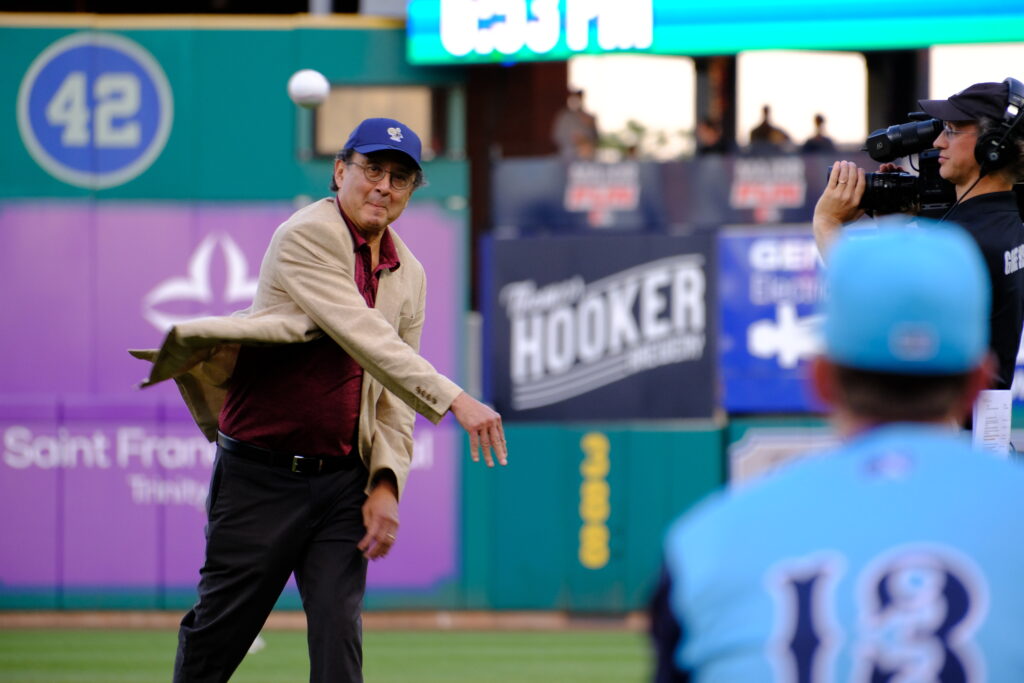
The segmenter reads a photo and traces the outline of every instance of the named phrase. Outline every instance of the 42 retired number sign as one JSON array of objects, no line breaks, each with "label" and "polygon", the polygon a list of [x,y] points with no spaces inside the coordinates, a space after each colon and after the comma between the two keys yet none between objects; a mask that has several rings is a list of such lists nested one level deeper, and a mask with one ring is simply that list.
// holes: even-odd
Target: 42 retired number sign
[{"label": "42 retired number sign", "polygon": [[69,184],[92,189],[110,188],[128,182],[146,170],[161,153],[170,133],[174,109],[171,89],[163,70],[149,52],[131,40],[115,34],[91,32],[79,32],[58,40],[46,49],[32,62],[21,83],[17,105],[19,131],[26,148],[37,163],[53,176]]}]

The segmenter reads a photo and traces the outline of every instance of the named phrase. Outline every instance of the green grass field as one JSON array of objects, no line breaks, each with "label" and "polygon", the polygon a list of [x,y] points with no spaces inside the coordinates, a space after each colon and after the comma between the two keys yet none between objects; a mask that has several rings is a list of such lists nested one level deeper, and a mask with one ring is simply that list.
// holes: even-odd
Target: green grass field
[{"label": "green grass field", "polygon": [[[473,682],[630,683],[649,679],[649,649],[644,634],[626,631],[590,631],[544,632],[492,631],[481,632],[373,631],[364,633],[364,668],[366,683],[468,683]],[[129,630],[25,630],[0,630],[0,682],[9,683],[166,683],[170,678],[177,634],[167,631]],[[268,646],[260,652],[246,657],[231,683],[301,683],[309,679],[304,632],[271,630],[263,633]]]}]

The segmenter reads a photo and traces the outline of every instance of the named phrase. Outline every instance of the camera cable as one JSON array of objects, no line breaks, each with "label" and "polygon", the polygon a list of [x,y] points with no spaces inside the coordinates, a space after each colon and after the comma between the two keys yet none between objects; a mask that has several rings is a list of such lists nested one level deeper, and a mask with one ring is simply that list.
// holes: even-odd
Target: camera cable
[{"label": "camera cable", "polygon": [[968,188],[963,194],[959,196],[949,209],[942,215],[938,222],[942,222],[945,221],[969,194],[985,175],[983,171],[982,171],[977,178]]}]

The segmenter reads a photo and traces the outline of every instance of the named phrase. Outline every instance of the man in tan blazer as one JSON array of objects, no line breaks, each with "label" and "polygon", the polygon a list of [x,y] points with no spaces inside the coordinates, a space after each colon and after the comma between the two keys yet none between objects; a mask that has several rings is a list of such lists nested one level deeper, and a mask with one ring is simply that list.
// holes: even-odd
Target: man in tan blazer
[{"label": "man in tan blazer", "polygon": [[473,460],[508,462],[500,416],[443,376],[418,354],[425,307],[424,269],[390,225],[402,213],[414,189],[422,183],[419,138],[409,127],[392,119],[366,119],[355,128],[335,162],[331,188],[337,193],[299,210],[277,229],[261,265],[256,297],[250,308],[233,316],[202,318],[173,327],[159,350],[132,352],[155,363],[144,386],[174,378],[200,429],[218,445],[208,502],[207,550],[196,603],[181,623],[174,678],[177,683],[227,681],[259,632],[288,579],[294,571],[307,617],[312,682],[362,681],[361,608],[368,559],[384,557],[396,540],[399,502],[412,459],[414,410],[437,424],[449,410],[469,433]]}]

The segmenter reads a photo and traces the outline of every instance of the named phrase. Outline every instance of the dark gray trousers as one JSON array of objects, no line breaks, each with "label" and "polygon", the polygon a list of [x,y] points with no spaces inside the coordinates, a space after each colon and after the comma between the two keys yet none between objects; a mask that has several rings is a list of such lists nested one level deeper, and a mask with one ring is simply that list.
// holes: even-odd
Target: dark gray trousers
[{"label": "dark gray trousers", "polygon": [[223,683],[229,680],[264,624],[293,571],[307,618],[311,683],[362,683],[362,600],[364,594],[367,562],[356,546],[365,533],[362,512],[368,473],[361,463],[353,469],[312,476],[292,473],[288,469],[252,462],[218,449],[209,488],[206,557],[198,587],[198,601],[181,622],[173,683]]}]

